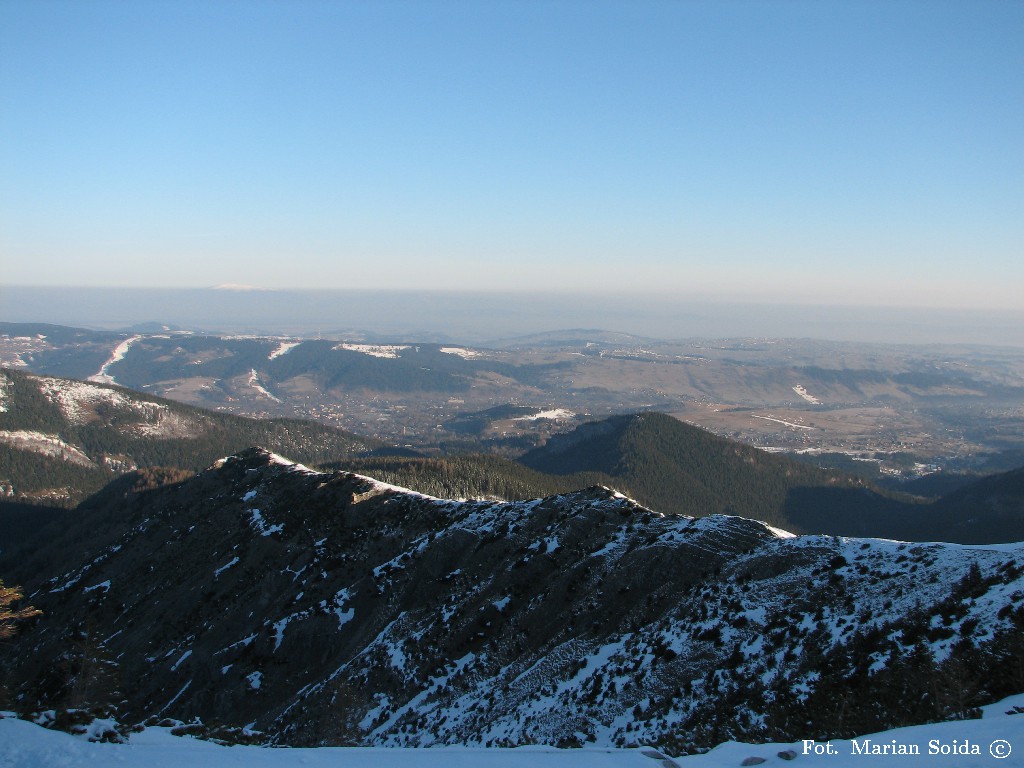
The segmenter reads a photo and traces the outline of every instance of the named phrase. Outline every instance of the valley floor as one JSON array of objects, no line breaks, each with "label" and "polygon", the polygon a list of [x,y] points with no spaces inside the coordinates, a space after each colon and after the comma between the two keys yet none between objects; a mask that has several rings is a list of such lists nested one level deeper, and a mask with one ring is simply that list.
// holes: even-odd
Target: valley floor
[{"label": "valley floor", "polygon": [[[721,768],[752,764],[747,758],[762,758],[764,766],[800,765],[836,768],[868,768],[875,765],[974,768],[1007,768],[1024,766],[1024,710],[1024,697],[1023,693],[984,708],[983,719],[907,727],[852,740],[826,743],[760,744],[726,743],[703,755],[666,760],[652,750],[562,749],[539,747],[508,749],[438,748],[416,749],[382,748],[353,748],[273,749],[243,746],[225,747],[187,737],[172,736],[166,728],[151,728],[132,736],[129,744],[98,744],[12,718],[0,719],[0,768],[50,768],[54,766],[144,768],[226,768],[234,765],[249,768],[335,767],[356,768],[475,768],[480,765],[501,768],[678,768]],[[916,750],[916,755],[891,754]]]}]

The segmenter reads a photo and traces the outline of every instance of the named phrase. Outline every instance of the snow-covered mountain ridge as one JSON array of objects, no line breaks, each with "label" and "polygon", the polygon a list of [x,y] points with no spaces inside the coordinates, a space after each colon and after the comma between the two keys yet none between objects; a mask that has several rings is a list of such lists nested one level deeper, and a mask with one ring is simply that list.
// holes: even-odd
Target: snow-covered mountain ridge
[{"label": "snow-covered mountain ridge", "polygon": [[[613,491],[598,487],[527,502],[447,501],[409,492],[352,473],[318,473],[256,449],[226,459],[190,481],[80,511],[80,521],[18,574],[32,602],[47,615],[21,637],[6,663],[20,710],[114,700],[119,689],[123,723],[157,716],[249,727],[274,744],[626,746],[655,743],[677,754],[726,741],[841,737],[942,718],[1024,689],[1015,666],[1024,639],[1024,544],[970,546],[786,534],[754,520],[716,515],[699,519],[659,515]],[[64,562],[52,578],[30,581],[28,573],[46,573],[45,562]]]}]

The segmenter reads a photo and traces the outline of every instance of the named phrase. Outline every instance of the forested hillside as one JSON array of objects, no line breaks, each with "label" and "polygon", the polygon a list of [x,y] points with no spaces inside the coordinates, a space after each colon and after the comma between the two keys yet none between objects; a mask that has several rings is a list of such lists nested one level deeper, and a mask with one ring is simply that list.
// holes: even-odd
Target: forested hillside
[{"label": "forested hillside", "polygon": [[794,532],[889,538],[912,541],[949,541],[963,543],[992,543],[1024,540],[1024,468],[977,480],[933,502],[877,488],[864,479],[833,469],[824,469],[777,454],[772,454],[717,436],[662,414],[650,412],[584,424],[571,433],[555,436],[546,445],[523,456],[521,462],[539,471],[559,474],[598,472],[614,487],[627,490],[636,500],[660,512],[702,516],[721,512],[762,520]]},{"label": "forested hillside", "polygon": [[[325,468],[342,469],[373,477],[378,480],[441,498],[452,499],[481,499],[516,500],[530,499],[577,490],[596,485],[611,486],[614,481],[610,476],[597,472],[582,472],[565,475],[546,474],[529,468],[515,461],[495,456],[475,454],[444,458],[387,457],[358,458],[321,466]],[[621,492],[628,493],[629,488],[617,487]]]},{"label": "forested hillside", "polygon": [[558,474],[598,472],[608,475],[617,486],[627,487],[638,501],[661,512],[701,516],[718,513],[733,514],[763,520],[783,527],[794,525],[785,513],[787,496],[793,488],[822,487],[858,487],[864,484],[861,480],[834,470],[824,470],[720,437],[660,413],[649,412],[636,415],[619,416],[583,425],[570,434],[554,436],[546,445],[522,456],[521,463],[539,471]]}]

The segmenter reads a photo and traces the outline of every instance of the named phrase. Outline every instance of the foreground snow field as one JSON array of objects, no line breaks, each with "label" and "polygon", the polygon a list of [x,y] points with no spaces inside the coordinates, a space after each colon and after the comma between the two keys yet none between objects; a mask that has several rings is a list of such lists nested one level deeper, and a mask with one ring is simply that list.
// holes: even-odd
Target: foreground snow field
[{"label": "foreground snow field", "polygon": [[[683,768],[720,768],[752,764],[747,758],[762,758],[764,766],[815,765],[833,768],[867,768],[871,766],[955,766],[959,768],[1024,766],[1024,713],[1008,714],[1024,707],[1024,693],[984,708],[984,719],[907,727],[848,741],[824,743],[760,744],[726,743],[704,755],[665,760],[654,750],[558,749],[537,746],[512,749],[446,748],[283,748],[279,749],[245,746],[225,747],[187,737],[174,737],[165,728],[151,728],[132,736],[129,745],[100,744],[9,717],[0,721],[0,768],[226,768],[239,765],[248,768],[338,768],[475,768],[482,765],[503,768],[668,768],[675,764]],[[917,755],[890,754],[917,749]]]}]

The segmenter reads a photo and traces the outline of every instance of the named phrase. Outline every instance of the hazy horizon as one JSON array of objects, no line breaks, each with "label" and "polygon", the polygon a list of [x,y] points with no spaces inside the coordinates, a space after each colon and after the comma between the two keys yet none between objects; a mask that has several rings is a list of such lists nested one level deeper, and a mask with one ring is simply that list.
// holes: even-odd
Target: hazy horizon
[{"label": "hazy horizon", "polygon": [[371,2],[187,0],[163,3],[10,0],[0,5],[0,248],[7,285],[134,286],[248,284],[293,290],[367,288],[386,290],[552,293],[625,293],[730,298],[742,304],[896,306],[1019,311],[1024,274],[1024,100],[1019,98],[1024,59],[1024,3],[1007,0],[973,2],[659,0],[637,3],[604,0]]},{"label": "hazy horizon", "polygon": [[1024,312],[893,307],[800,305],[747,302],[703,296],[677,296],[618,293],[590,294],[552,294],[511,292],[343,290],[296,290],[154,289],[0,286],[0,322],[53,323],[102,330],[121,330],[150,322],[214,333],[246,333],[283,336],[358,335],[401,341],[451,341],[480,344],[534,334],[572,329],[590,329],[666,340],[694,338],[809,338],[827,341],[904,344],[973,344],[1024,347]]}]

